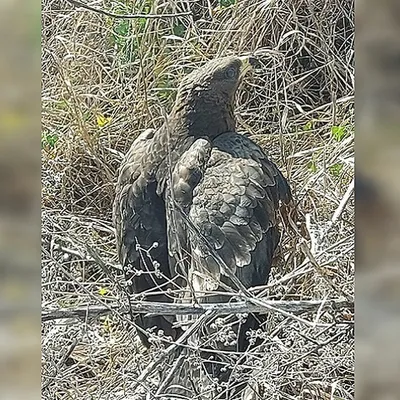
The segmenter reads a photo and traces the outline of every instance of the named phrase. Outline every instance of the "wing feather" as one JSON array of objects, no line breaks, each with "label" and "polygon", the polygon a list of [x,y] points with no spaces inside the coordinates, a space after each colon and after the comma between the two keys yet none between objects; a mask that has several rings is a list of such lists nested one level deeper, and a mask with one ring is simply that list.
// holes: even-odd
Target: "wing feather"
[{"label": "wing feather", "polygon": [[[152,290],[164,287],[170,278],[170,271],[168,265],[167,239],[165,207],[164,201],[157,193],[157,184],[149,168],[149,147],[155,134],[155,130],[146,130],[135,140],[122,163],[119,172],[113,209],[113,220],[116,231],[117,247],[119,258],[124,270],[126,280],[132,282],[132,286],[127,286],[131,293],[146,293]],[[179,330],[172,329],[173,318],[158,316],[151,317],[139,315],[136,321],[138,326],[144,330],[155,327],[163,329],[166,335],[175,337],[179,334]],[[165,302],[171,301],[167,296],[160,294],[148,298],[149,300]],[[147,335],[139,330],[138,333],[143,343],[148,347],[150,346]],[[129,267],[145,272],[137,276]],[[137,244],[144,250],[144,252],[139,250]],[[161,155],[151,154],[155,158]],[[152,261],[157,261],[158,267]],[[150,257],[145,253],[149,251]],[[154,246],[155,242],[159,246]]]},{"label": "wing feather", "polygon": [[[208,157],[202,159],[202,163],[197,163],[195,170],[199,179],[196,185],[191,185],[190,194],[186,199],[184,210],[185,215],[197,229],[197,232],[187,228],[182,236],[188,238],[185,243],[185,252],[191,255],[190,267],[192,270],[205,271],[211,269],[210,260],[213,251],[217,251],[219,255],[231,271],[241,277],[246,286],[265,284],[268,278],[273,255],[279,240],[276,213],[280,201],[286,202],[291,199],[290,187],[278,169],[267,157],[260,147],[244,136],[232,132],[221,135],[212,141],[212,148]],[[200,160],[199,153],[206,142],[202,143],[198,141],[184,154],[179,163],[181,170],[185,164],[189,165],[191,160]],[[220,269],[216,275],[214,262],[212,276],[221,276],[225,273]],[[212,251],[203,243],[199,233],[212,246]],[[179,180],[189,182],[190,174],[182,178],[182,173]],[[175,168],[175,174],[179,176],[179,171]],[[200,288],[199,278],[195,278]],[[172,188],[178,192],[178,186]]]}]

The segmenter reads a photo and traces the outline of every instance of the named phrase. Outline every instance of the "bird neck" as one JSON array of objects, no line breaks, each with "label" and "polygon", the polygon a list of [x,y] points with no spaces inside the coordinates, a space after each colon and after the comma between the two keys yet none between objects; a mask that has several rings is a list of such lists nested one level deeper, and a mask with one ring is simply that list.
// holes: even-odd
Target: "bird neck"
[{"label": "bird neck", "polygon": [[174,168],[181,155],[190,148],[195,139],[194,137],[189,135],[174,123],[170,124],[169,123],[163,125],[156,134],[152,143],[149,149],[149,164],[153,165],[152,171],[158,183],[157,189],[157,193],[160,194],[164,192],[166,183],[169,179],[169,171],[173,171]]},{"label": "bird neck", "polygon": [[[173,169],[180,156],[186,151],[197,138],[203,137],[211,140],[223,133],[230,131],[235,131],[235,120],[233,110],[233,106],[225,102],[224,107],[213,104],[213,108],[208,104],[192,107],[189,105],[183,108],[174,108],[166,123],[161,127],[155,135],[149,150],[149,163],[154,156],[154,169],[158,183],[158,193],[163,193],[168,175],[169,168]],[[160,163],[159,154],[164,154]]]},{"label": "bird neck", "polygon": [[183,132],[189,136],[198,137],[207,137],[212,139],[228,131],[235,131],[236,123],[234,115],[233,106],[231,102],[206,102],[197,100],[195,104],[188,104],[183,108],[175,108],[172,113],[173,117],[169,120],[173,122],[174,128],[178,132]]}]

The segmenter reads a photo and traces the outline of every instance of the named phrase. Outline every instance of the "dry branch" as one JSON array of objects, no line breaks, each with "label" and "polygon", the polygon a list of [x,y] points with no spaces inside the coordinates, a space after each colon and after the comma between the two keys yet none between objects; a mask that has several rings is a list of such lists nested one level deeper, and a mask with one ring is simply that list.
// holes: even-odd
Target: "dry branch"
[{"label": "dry branch", "polygon": [[149,364],[142,372],[133,386],[133,390],[134,389],[143,383],[151,373],[153,373],[156,368],[160,363],[177,349],[181,345],[185,343],[187,339],[200,329],[202,325],[206,323],[215,313],[211,311],[208,311],[205,313],[193,323],[191,327],[185,331],[183,335],[175,342],[172,344],[161,353],[158,359]]},{"label": "dry branch", "polygon": [[[330,307],[336,309],[340,309],[345,308],[353,310],[355,306],[353,302],[341,299],[321,301],[317,300],[309,301],[289,301],[269,300],[257,299],[261,301],[255,304],[248,301],[241,301],[233,303],[217,303],[197,305],[174,304],[168,303],[146,302],[133,302],[132,305],[133,312],[140,314],[159,315],[200,315],[212,311],[215,315],[232,314],[251,313],[255,312],[266,313],[270,312],[272,307],[278,311],[282,311],[295,314],[315,311],[322,307]],[[48,309],[42,310],[42,321],[48,321],[57,319],[72,318],[86,318],[88,315],[93,317],[111,313],[114,310],[119,310],[121,314],[127,313],[127,310],[121,309],[121,306],[114,304],[108,307],[100,306],[89,306],[54,310]]]},{"label": "dry branch", "polygon": [[148,19],[153,19],[170,18],[190,15],[193,13],[187,12],[167,14],[117,14],[101,9],[95,8],[89,5],[76,0],[66,0],[70,3],[76,7],[81,7],[93,12],[117,19],[137,19],[141,18]]}]

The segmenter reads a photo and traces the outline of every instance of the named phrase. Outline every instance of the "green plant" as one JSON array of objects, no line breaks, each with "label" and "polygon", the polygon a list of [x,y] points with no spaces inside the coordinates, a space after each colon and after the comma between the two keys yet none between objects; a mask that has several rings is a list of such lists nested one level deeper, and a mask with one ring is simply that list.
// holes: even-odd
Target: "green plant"
[{"label": "green plant", "polygon": [[[145,1],[142,7],[138,7],[138,11],[143,14],[149,14],[151,11],[153,1]],[[138,19],[137,20],[137,25],[139,33],[140,33],[144,32],[147,21],[147,19],[145,18],[140,18]]]},{"label": "green plant", "polygon": [[104,296],[108,294],[109,292],[109,290],[107,288],[103,287],[99,287],[98,292],[100,296]]},{"label": "green plant", "polygon": [[313,121],[311,120],[307,122],[303,127],[303,131],[309,131],[313,129],[314,125]]},{"label": "green plant", "polygon": [[125,46],[131,31],[131,27],[130,22],[129,20],[125,20],[121,19],[123,20],[117,20],[114,26],[113,25],[113,30],[112,35],[114,43],[117,45],[118,50],[122,50]]},{"label": "green plant", "polygon": [[328,168],[328,169],[332,176],[339,177],[343,169],[343,164],[341,163],[336,163],[332,165]]},{"label": "green plant", "polygon": [[331,129],[331,133],[333,138],[338,142],[342,140],[346,137],[348,136],[348,129],[347,131],[346,127],[342,126],[338,125],[340,126],[332,126]]},{"label": "green plant", "polygon": [[236,2],[236,0],[219,0],[219,5],[221,8],[226,7],[228,7],[235,4]]},{"label": "green plant", "polygon": [[[121,54],[123,61],[129,62],[133,61],[137,58],[139,49],[141,45],[141,35],[145,30],[147,22],[147,18],[139,18],[134,20],[126,19],[120,19],[116,20],[108,19],[107,23],[111,28],[111,40],[112,44],[116,45],[118,52]],[[153,1],[145,1],[143,5],[135,7],[131,10],[127,3],[125,7],[118,6],[111,10],[118,14],[136,13],[147,14],[151,12],[152,5]]]},{"label": "green plant", "polygon": [[41,148],[47,150],[54,149],[56,144],[57,143],[59,139],[58,135],[47,132],[42,132],[41,139]]},{"label": "green plant", "polygon": [[311,159],[307,164],[307,168],[312,172],[314,173],[317,172],[317,165],[315,160],[313,159]]},{"label": "green plant", "polygon": [[106,117],[102,114],[98,114],[97,116],[96,114],[96,122],[98,127],[101,128],[105,127],[107,125],[112,121],[112,117]]}]

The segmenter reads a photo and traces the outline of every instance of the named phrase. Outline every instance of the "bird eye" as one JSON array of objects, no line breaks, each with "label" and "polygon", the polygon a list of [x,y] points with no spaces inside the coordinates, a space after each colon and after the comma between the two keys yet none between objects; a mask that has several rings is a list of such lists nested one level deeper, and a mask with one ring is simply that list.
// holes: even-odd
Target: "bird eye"
[{"label": "bird eye", "polygon": [[236,77],[237,72],[236,69],[237,68],[231,67],[226,70],[225,74],[227,78],[231,79],[235,77]]}]

